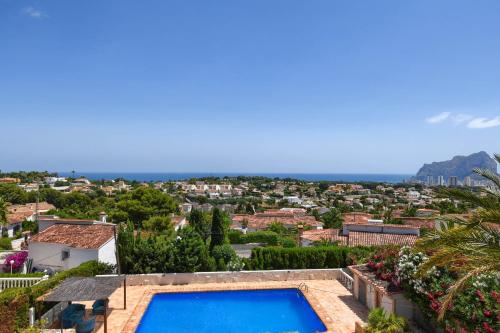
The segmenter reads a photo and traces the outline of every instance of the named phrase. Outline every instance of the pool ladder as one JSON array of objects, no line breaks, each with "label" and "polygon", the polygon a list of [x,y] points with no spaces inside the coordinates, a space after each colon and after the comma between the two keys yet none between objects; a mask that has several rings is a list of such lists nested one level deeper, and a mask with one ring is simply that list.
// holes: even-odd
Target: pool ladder
[{"label": "pool ladder", "polygon": [[302,291],[307,292],[309,291],[309,289],[306,283],[304,282],[303,282],[299,285],[298,289]]}]

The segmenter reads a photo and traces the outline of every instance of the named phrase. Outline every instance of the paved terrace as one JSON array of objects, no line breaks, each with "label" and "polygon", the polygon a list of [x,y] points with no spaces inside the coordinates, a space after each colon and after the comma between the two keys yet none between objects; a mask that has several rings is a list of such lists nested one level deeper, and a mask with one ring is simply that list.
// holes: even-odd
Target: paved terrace
[{"label": "paved terrace", "polygon": [[[339,270],[297,270],[293,271],[279,271],[206,273],[150,275],[133,275],[127,276],[127,309],[123,309],[123,287],[116,290],[109,299],[108,332],[134,333],[151,298],[155,293],[166,292],[209,291],[224,290],[259,289],[288,288],[300,288],[309,302],[328,328],[328,333],[354,333],[355,321],[366,322],[368,312],[367,308],[355,300],[350,291],[343,286],[336,278],[339,274]],[[96,332],[104,333],[102,316],[97,316]],[[83,302],[89,309],[93,302]]]}]

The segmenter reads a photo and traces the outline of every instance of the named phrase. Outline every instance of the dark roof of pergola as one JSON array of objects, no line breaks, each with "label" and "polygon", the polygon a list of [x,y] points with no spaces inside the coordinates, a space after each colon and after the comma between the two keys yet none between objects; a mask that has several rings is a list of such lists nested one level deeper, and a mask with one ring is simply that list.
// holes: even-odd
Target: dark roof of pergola
[{"label": "dark roof of pergola", "polygon": [[46,302],[59,302],[82,301],[89,301],[102,299],[106,299],[118,288],[119,288],[124,280],[124,276],[103,276],[101,277],[72,277],[65,280],[58,286],[49,293],[41,297],[40,300]]}]

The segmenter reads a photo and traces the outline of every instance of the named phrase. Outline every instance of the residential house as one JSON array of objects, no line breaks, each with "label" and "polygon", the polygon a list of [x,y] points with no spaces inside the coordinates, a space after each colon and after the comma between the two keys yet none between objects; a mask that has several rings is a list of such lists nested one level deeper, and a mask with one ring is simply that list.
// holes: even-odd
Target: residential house
[{"label": "residential house", "polygon": [[172,216],[171,218],[171,222],[176,232],[177,231],[181,229],[188,224],[185,216]]},{"label": "residential house", "polygon": [[8,177],[2,177],[4,178],[0,178],[0,183],[19,183],[22,181],[18,178]]},{"label": "residential house", "polygon": [[78,266],[84,262],[93,260],[114,265],[117,263],[116,252],[115,225],[104,223],[87,223],[75,224],[57,223],[47,228],[30,238],[28,244],[28,255],[33,261],[33,267],[41,270],[49,268],[55,271],[67,270]]},{"label": "residential house", "polygon": [[190,203],[184,203],[180,205],[180,209],[182,213],[187,214],[189,214],[191,211],[193,207],[194,206]]},{"label": "residential house", "polygon": [[29,212],[20,212],[16,213],[7,213],[7,224],[4,226],[0,225],[0,235],[4,235],[4,234],[11,238],[14,237],[17,232],[22,231],[22,222],[31,217],[33,213]]},{"label": "residential house", "polygon": [[[323,224],[315,219],[313,216],[307,216],[304,212],[300,211],[267,210],[261,213],[257,213],[253,215],[245,214],[236,214],[232,216],[232,223],[231,228],[234,229],[248,231],[253,231],[264,230],[268,228],[270,224],[277,222],[283,224],[283,226],[290,229],[300,224],[306,226],[308,226],[314,229],[323,229]],[[244,227],[246,223],[247,227],[245,229]]]},{"label": "residential house", "polygon": [[[17,205],[11,205],[7,207],[7,224],[4,228],[0,226],[1,234],[5,233],[10,237],[14,237],[17,232],[22,230],[22,221],[35,221],[36,217],[37,205],[36,203],[27,203],[29,204]],[[55,208],[56,207],[46,202],[39,202],[38,205],[38,213],[45,213]]]},{"label": "residential house", "polygon": [[59,224],[65,224],[86,225],[90,225],[99,223],[103,222],[92,219],[87,219],[65,218],[61,218],[57,216],[53,215],[40,215],[38,221],[38,227],[39,233],[49,228],[54,225]]},{"label": "residential house", "polygon": [[352,247],[359,246],[365,246],[404,245],[413,246],[420,235],[420,229],[416,227],[400,225],[394,225],[384,224],[377,221],[376,222],[360,223],[350,223],[344,224],[342,229],[307,230],[301,232],[300,238],[302,246],[310,246],[317,242],[324,241]]},{"label": "residential house", "polygon": [[360,212],[353,212],[349,213],[344,213],[343,216],[343,223],[367,223],[369,219],[373,219],[373,215],[368,213]]},{"label": "residential house", "polygon": [[426,217],[438,215],[440,214],[440,211],[438,210],[421,208],[416,210],[416,216],[419,217]]}]

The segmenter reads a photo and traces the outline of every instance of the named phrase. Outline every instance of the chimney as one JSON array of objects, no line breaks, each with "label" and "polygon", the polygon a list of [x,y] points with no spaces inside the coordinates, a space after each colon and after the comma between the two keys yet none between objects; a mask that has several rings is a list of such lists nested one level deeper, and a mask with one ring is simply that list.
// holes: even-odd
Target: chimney
[{"label": "chimney", "polygon": [[105,223],[107,223],[107,214],[104,212],[100,212],[99,214],[99,218],[100,222]]},{"label": "chimney", "polygon": [[301,237],[303,236],[304,226],[302,224],[298,224],[297,226],[298,232],[298,246],[301,247]]}]

